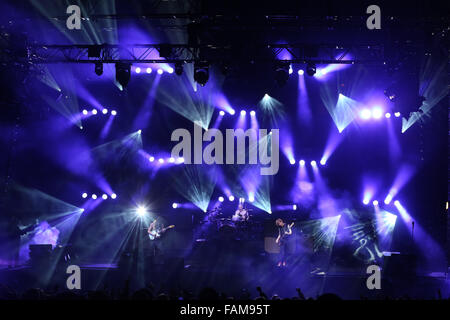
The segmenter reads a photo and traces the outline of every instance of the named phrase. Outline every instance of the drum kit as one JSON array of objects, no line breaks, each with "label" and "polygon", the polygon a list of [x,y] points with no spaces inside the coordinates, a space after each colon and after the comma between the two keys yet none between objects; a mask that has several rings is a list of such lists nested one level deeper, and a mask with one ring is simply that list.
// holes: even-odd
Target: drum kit
[{"label": "drum kit", "polygon": [[207,213],[207,221],[213,225],[217,231],[220,236],[227,238],[232,238],[245,231],[248,227],[248,219],[244,220],[236,218],[236,216],[229,218],[224,216],[220,207],[217,207]]}]

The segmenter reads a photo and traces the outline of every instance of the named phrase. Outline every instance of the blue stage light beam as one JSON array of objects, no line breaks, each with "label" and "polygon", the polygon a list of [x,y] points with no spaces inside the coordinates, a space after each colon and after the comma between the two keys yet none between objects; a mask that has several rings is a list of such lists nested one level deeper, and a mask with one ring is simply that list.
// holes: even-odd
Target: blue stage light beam
[{"label": "blue stage light beam", "polygon": [[338,146],[339,146],[343,139],[343,136],[339,134],[335,131],[331,131],[326,144],[325,149],[321,158],[320,163],[321,165],[325,165]]},{"label": "blue stage light beam", "polygon": [[175,77],[171,79],[171,84],[167,87],[160,87],[156,93],[156,100],[167,107],[193,122],[199,124],[204,129],[208,129],[210,124],[211,119],[215,109],[214,107],[213,92],[220,90],[213,78],[203,87],[199,87],[197,91],[193,92],[189,89],[190,85],[186,77]]},{"label": "blue stage light beam", "polygon": [[300,223],[300,227],[304,233],[309,235],[313,240],[313,250],[316,251],[320,249],[331,250],[333,248],[340,219],[341,215],[336,216],[328,217],[320,219],[307,221]]},{"label": "blue stage light beam", "polygon": [[213,192],[216,184],[216,169],[217,168],[205,165],[192,165],[180,167],[182,168],[171,176],[176,189],[179,194],[189,201],[194,204],[204,212],[206,212]]},{"label": "blue stage light beam", "polygon": [[154,107],[156,93],[158,89],[161,78],[158,74],[153,80],[150,86],[150,90],[147,89],[149,85],[147,81],[144,81],[139,84],[142,88],[145,93],[148,90],[148,94],[134,121],[133,124],[133,130],[146,129],[150,123],[150,119],[153,113],[153,105]]},{"label": "blue stage light beam", "polygon": [[[430,113],[433,108],[438,105],[441,100],[448,96],[450,90],[448,84],[446,66],[448,61],[440,61],[432,55],[428,57],[420,73],[420,79],[419,96],[423,96],[425,100],[421,106],[417,106],[418,109],[420,107],[421,112],[415,112],[402,118],[402,133],[406,132],[414,124],[419,121],[426,121],[431,115]],[[448,107],[444,103],[442,107]]]},{"label": "blue stage light beam", "polygon": [[122,138],[107,142],[96,147],[91,150],[91,153],[102,158],[106,159],[112,155],[114,155],[114,160],[118,161],[124,158],[124,157],[131,156],[138,153],[138,151],[142,149],[142,132],[143,131],[139,130],[130,134],[129,134]]},{"label": "blue stage light beam", "polygon": [[361,104],[354,100],[339,93],[337,104],[333,106],[328,103],[324,103],[333,121],[337,128],[340,133],[354,120],[361,105]]},{"label": "blue stage light beam", "polygon": [[310,125],[311,123],[312,117],[312,113],[310,105],[309,100],[308,94],[305,81],[305,77],[299,72],[298,83],[298,96],[297,100],[298,112],[298,120],[305,125]]},{"label": "blue stage light beam", "polygon": [[280,128],[279,121],[282,121],[286,115],[283,104],[279,101],[266,93],[263,98],[259,101],[258,105],[262,113],[264,119],[269,119],[270,123],[273,128]]}]

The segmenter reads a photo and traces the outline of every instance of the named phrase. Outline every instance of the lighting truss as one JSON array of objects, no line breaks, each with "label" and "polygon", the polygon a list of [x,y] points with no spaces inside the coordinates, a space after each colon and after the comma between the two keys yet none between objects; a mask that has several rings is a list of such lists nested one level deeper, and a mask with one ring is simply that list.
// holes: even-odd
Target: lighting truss
[{"label": "lighting truss", "polygon": [[[204,61],[205,58],[200,59],[198,52],[207,50],[216,52],[207,59],[210,63],[220,63],[226,58],[220,54],[230,50],[231,45],[206,44],[202,45],[176,44],[150,44],[116,45],[105,44],[100,46],[101,54],[99,58],[88,57],[88,50],[93,45],[33,45],[28,48],[28,62],[39,64],[46,63],[95,63],[99,61],[106,63],[115,63],[119,62],[130,63],[192,63]],[[369,47],[365,45],[351,45],[345,46],[333,44],[318,45],[320,54],[316,58],[308,57],[305,53],[306,44],[261,44],[254,46],[252,51],[244,58],[236,58],[235,60],[251,62],[266,62],[283,61],[291,63],[339,64],[381,64],[385,62],[383,45],[373,45]],[[154,53],[162,46],[169,47],[173,52],[170,58],[163,58]],[[291,59],[281,59],[281,53],[284,49],[291,53]],[[351,58],[345,58],[348,53]]]}]

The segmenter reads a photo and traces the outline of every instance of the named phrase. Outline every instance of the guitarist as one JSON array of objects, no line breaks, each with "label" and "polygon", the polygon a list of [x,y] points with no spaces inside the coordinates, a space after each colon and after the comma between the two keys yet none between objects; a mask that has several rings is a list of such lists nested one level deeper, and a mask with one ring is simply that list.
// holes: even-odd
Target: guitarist
[{"label": "guitarist", "polygon": [[156,239],[159,239],[164,232],[174,227],[174,225],[164,228],[157,228],[156,221],[157,223],[157,219],[155,219],[150,225],[148,229],[147,230],[149,238],[150,239],[152,244],[151,247],[152,255],[156,257],[161,251],[156,244]]},{"label": "guitarist", "polygon": [[295,223],[292,223],[289,225],[284,222],[281,218],[278,218],[275,223],[278,228],[279,234],[276,240],[276,242],[280,247],[280,259],[277,265],[279,267],[283,266],[284,267],[286,266],[287,258],[287,246],[292,234],[292,227]]},{"label": "guitarist", "polygon": [[173,228],[174,226],[175,225],[171,225],[165,228],[163,227],[157,229],[156,226],[157,219],[155,219],[150,225],[147,231],[148,231],[149,237],[151,241],[158,239],[156,238],[160,238],[163,233],[169,229]]}]

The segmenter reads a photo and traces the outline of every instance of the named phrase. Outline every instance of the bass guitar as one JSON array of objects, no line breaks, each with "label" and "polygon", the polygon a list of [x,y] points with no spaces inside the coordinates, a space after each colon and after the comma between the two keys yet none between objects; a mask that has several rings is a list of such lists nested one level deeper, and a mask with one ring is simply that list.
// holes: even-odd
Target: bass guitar
[{"label": "bass guitar", "polygon": [[162,234],[168,230],[175,227],[175,225],[171,225],[162,229],[154,230],[148,232],[150,240],[154,240],[161,237]]}]

